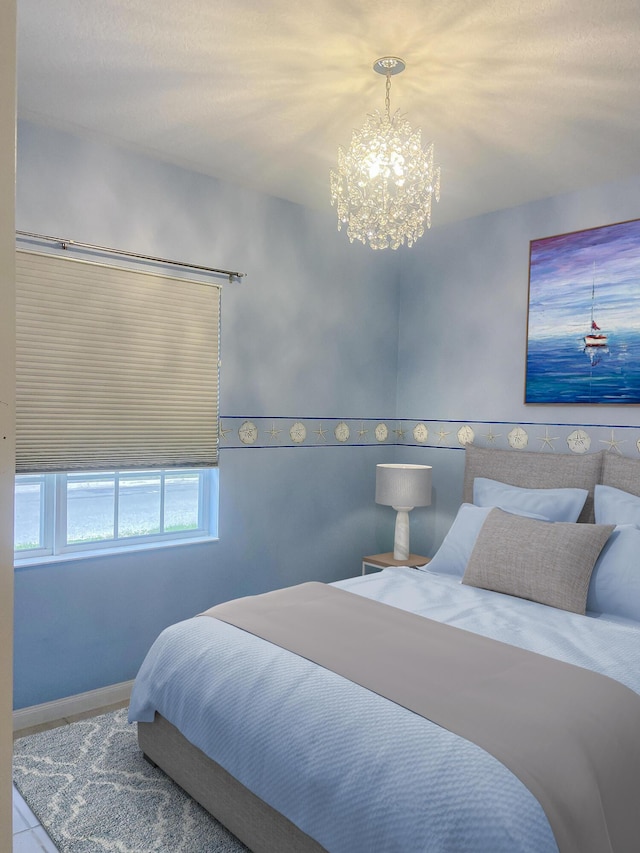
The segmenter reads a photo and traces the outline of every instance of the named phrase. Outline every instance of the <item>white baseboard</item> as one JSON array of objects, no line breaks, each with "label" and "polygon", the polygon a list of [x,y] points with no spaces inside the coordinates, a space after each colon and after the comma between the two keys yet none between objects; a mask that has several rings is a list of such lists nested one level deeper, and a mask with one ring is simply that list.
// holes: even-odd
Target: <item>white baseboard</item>
[{"label": "white baseboard", "polygon": [[13,712],[13,730],[16,731],[61,719],[128,700],[133,686],[133,681],[127,681],[49,702],[20,709]]}]

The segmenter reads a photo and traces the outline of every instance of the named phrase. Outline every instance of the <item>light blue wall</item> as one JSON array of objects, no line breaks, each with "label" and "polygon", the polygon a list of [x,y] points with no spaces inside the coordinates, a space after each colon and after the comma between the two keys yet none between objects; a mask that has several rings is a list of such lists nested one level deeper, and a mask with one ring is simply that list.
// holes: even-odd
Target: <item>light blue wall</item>
[{"label": "light blue wall", "polygon": [[382,452],[376,448],[342,448],[231,450],[221,454],[220,541],[210,544],[197,544],[147,551],[125,557],[101,557],[17,570],[15,582],[15,707],[24,707],[131,679],[152,642],[164,626],[196,614],[216,602],[310,580],[331,580],[359,573],[362,553],[378,551],[377,537],[384,534],[391,543],[390,512],[378,517],[373,503],[375,468]]},{"label": "light blue wall", "polygon": [[[640,178],[431,229],[410,251],[374,253],[336,232],[333,212],[317,213],[119,149],[24,123],[19,129],[17,228],[248,272],[243,285],[224,286],[221,414],[225,418],[401,419],[410,446],[412,421],[430,422],[429,447],[321,446],[222,449],[220,464],[220,542],[122,557],[104,557],[18,571],[16,579],[16,708],[131,679],[150,643],[164,626],[224,599],[312,579],[332,580],[359,572],[361,555],[392,547],[393,511],[373,504],[375,464],[382,461],[418,462],[433,465],[433,504],[411,514],[411,550],[431,555],[447,531],[461,498],[464,453],[455,436],[459,423],[497,424],[495,432],[507,432],[499,423],[639,425],[638,407],[524,407],[523,398],[529,240],[640,216]],[[447,438],[435,438],[433,423],[440,421]],[[567,452],[561,441],[552,450],[537,443],[532,449]]]},{"label": "light blue wall", "polygon": [[[332,211],[321,214],[110,146],[24,123],[18,134],[17,229],[247,272],[243,284],[225,285],[223,294],[221,417],[371,418],[394,415],[397,362],[397,267],[389,254],[374,254],[337,232]],[[15,600],[15,708],[25,707],[133,678],[150,643],[164,626],[228,598],[313,579],[328,581],[358,573],[361,555],[389,548],[391,515],[373,504],[375,463],[393,458],[392,447],[306,446],[240,449],[222,447],[220,462],[220,542],[156,550],[129,556],[95,558],[17,570]]]},{"label": "light blue wall", "polygon": [[[598,187],[490,214],[447,226],[435,227],[409,252],[402,253],[400,299],[397,416],[409,420],[453,421],[457,423],[486,422],[482,432],[502,433],[501,444],[512,424],[580,424],[640,426],[638,406],[547,406],[523,404],[527,318],[529,243],[534,239],[640,217],[640,176],[634,180]],[[432,554],[448,528],[461,499],[464,453],[459,449],[408,448],[402,452],[405,461],[432,464],[435,489],[439,494],[437,513],[431,525],[412,525],[412,548],[421,553]],[[551,448],[536,437],[544,430],[526,427],[531,434],[528,450],[568,453],[564,430],[550,429],[549,436],[560,436]],[[635,440],[626,439],[618,448],[625,454],[638,456]],[[607,436],[600,431],[594,437],[593,451],[607,446],[598,442]],[[449,426],[453,433],[445,442],[455,444],[455,426]],[[484,442],[478,427],[478,443]]]}]

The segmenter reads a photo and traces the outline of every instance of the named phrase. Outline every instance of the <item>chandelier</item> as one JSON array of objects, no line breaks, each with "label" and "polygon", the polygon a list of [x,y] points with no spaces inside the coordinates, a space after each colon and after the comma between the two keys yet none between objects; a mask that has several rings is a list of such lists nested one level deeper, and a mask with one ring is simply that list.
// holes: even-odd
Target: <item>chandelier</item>
[{"label": "chandelier", "polygon": [[423,151],[420,129],[414,130],[398,109],[392,117],[390,110],[390,96],[391,76],[402,72],[406,66],[401,58],[388,56],[379,59],[372,65],[375,72],[386,75],[385,111],[368,115],[363,128],[353,131],[349,150],[339,145],[337,171],[331,170],[331,205],[336,206],[339,231],[346,222],[349,241],[360,240],[364,245],[368,241],[372,249],[397,248],[406,242],[409,247],[431,226],[431,202],[440,200],[440,167],[433,164],[434,151],[433,142]]}]

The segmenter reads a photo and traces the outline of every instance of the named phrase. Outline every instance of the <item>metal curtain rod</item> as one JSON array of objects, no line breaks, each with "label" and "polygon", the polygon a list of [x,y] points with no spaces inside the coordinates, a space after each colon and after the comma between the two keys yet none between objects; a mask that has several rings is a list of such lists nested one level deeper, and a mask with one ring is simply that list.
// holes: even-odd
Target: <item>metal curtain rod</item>
[{"label": "metal curtain rod", "polygon": [[64,250],[69,246],[79,247],[163,264],[173,265],[209,273],[228,276],[230,284],[235,279],[241,280],[247,274],[240,272],[214,268],[141,254],[67,239],[16,230],[18,236],[50,241],[59,243]]}]

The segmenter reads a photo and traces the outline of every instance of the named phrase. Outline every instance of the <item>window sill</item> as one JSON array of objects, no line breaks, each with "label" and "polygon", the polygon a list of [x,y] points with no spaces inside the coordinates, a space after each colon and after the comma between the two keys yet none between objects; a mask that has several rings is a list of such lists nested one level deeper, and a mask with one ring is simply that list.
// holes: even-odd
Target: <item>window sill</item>
[{"label": "window sill", "polygon": [[14,559],[14,570],[38,566],[104,557],[119,556],[125,557],[134,553],[152,551],[198,544],[219,542],[219,537],[204,536],[177,540],[152,542],[133,545],[97,548],[92,550],[72,551],[63,554],[49,555],[20,559]]}]

